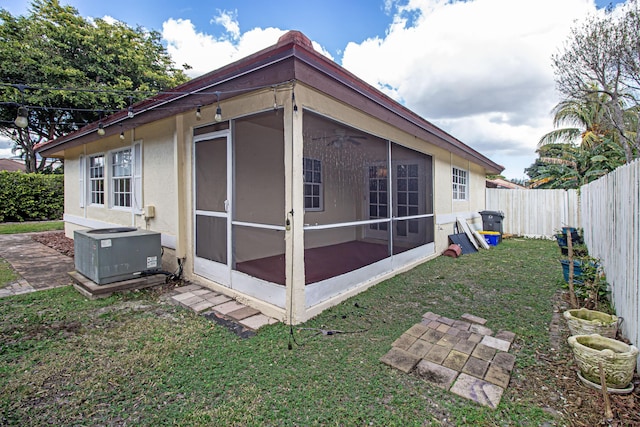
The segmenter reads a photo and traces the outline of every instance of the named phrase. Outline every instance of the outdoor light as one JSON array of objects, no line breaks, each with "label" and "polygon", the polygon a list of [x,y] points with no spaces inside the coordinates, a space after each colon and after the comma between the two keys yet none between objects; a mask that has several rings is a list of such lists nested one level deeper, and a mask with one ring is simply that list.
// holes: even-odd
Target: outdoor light
[{"label": "outdoor light", "polygon": [[97,133],[101,136],[105,135],[105,132],[103,124],[100,122],[98,125]]},{"label": "outdoor light", "polygon": [[215,114],[214,118],[216,122],[220,122],[222,119],[222,111],[220,105],[218,105],[216,110],[216,114]]},{"label": "outdoor light", "polygon": [[16,126],[23,129],[27,127],[28,125],[28,109],[22,106],[18,108],[17,116],[14,122]]},{"label": "outdoor light", "polygon": [[129,119],[134,118],[134,113],[133,108],[134,107],[130,106],[128,108],[128,112],[127,114]]},{"label": "outdoor light", "polygon": [[199,105],[197,106],[196,115],[196,120],[200,120],[202,116],[201,111],[201,106]]},{"label": "outdoor light", "polygon": [[120,139],[123,140],[125,139],[125,136],[123,131],[122,130],[119,136]]}]

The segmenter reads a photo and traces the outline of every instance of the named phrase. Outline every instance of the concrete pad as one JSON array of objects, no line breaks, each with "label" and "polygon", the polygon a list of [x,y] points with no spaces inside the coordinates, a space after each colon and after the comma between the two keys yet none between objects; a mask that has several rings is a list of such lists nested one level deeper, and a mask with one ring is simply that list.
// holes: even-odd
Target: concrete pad
[{"label": "concrete pad", "polygon": [[466,313],[461,316],[461,320],[465,320],[471,323],[474,323],[480,325],[485,325],[487,322],[487,320],[483,318],[467,313]]},{"label": "concrete pad", "polygon": [[225,315],[231,312],[239,309],[245,307],[244,305],[232,300],[232,301],[227,302],[217,306],[215,306],[215,310],[220,313]]},{"label": "concrete pad", "polygon": [[418,364],[415,372],[417,376],[426,381],[437,386],[448,390],[451,385],[458,375],[458,372],[452,369],[425,360],[421,360]]},{"label": "concrete pad", "polygon": [[486,336],[489,335],[493,335],[493,331],[490,329],[484,326],[477,324],[472,324],[469,329],[471,332]]},{"label": "concrete pad", "polygon": [[455,344],[454,349],[455,350],[470,355],[473,351],[474,350],[477,343],[467,340],[460,340],[459,342]]},{"label": "concrete pad", "polygon": [[406,333],[404,333],[397,339],[392,343],[392,346],[395,347],[399,348],[403,350],[408,350],[411,345],[417,340],[417,338]]},{"label": "concrete pad", "polygon": [[491,347],[497,350],[508,352],[511,344],[509,341],[502,340],[491,336],[485,336],[480,343],[486,346]]},{"label": "concrete pad", "polygon": [[400,370],[406,373],[410,372],[418,363],[420,360],[420,358],[404,350],[397,348],[393,347],[390,351],[381,358],[380,361],[392,367]]},{"label": "concrete pad", "polygon": [[420,323],[414,325],[405,332],[407,334],[413,336],[417,338],[421,337],[429,328],[425,325]]},{"label": "concrete pad", "polygon": [[203,301],[194,305],[190,306],[191,309],[198,313],[207,309],[213,306],[211,302],[204,300]]},{"label": "concrete pad", "polygon": [[457,371],[461,371],[469,357],[469,355],[455,350],[452,350],[449,354],[445,359],[442,364],[444,366]]},{"label": "concrete pad", "polygon": [[446,348],[451,349],[460,341],[457,337],[451,335],[445,334],[436,344]]},{"label": "concrete pad", "polygon": [[515,339],[515,333],[508,331],[501,330],[494,336],[498,339],[504,340],[509,342],[512,343]]},{"label": "concrete pad", "polygon": [[491,383],[499,386],[505,389],[507,388],[510,380],[510,375],[509,371],[507,371],[497,366],[490,366],[484,378],[487,381]]},{"label": "concrete pad", "polygon": [[408,352],[422,358],[430,351],[434,344],[430,343],[427,341],[421,339],[417,339],[407,350]]},{"label": "concrete pad", "polygon": [[251,307],[246,306],[228,313],[226,315],[235,320],[241,320],[246,318],[260,313],[260,311],[256,309]]},{"label": "concrete pad", "polygon": [[496,353],[496,349],[487,346],[479,342],[476,346],[473,352],[472,351],[472,356],[484,360],[488,362],[492,361],[492,360]]},{"label": "concrete pad", "polygon": [[424,359],[438,364],[442,363],[448,355],[450,351],[450,349],[438,345],[434,345],[424,357]]},{"label": "concrete pad", "polygon": [[461,373],[451,388],[450,391],[462,397],[472,400],[481,405],[495,409],[499,404],[504,390],[500,387],[485,381],[463,373]]},{"label": "concrete pad", "polygon": [[492,361],[492,365],[497,366],[509,372],[511,372],[514,366],[516,357],[511,354],[502,352],[498,352],[494,357]]},{"label": "concrete pad", "polygon": [[268,325],[273,324],[279,322],[275,319],[270,317],[263,314],[259,314],[240,320],[239,323],[248,328],[253,330],[257,330],[262,327]]},{"label": "concrete pad", "polygon": [[429,329],[421,338],[431,343],[435,343],[439,341],[444,335],[443,333],[438,331],[434,329]]},{"label": "concrete pad", "polygon": [[463,367],[462,372],[478,378],[483,378],[486,372],[489,365],[489,362],[472,356],[471,355]]}]

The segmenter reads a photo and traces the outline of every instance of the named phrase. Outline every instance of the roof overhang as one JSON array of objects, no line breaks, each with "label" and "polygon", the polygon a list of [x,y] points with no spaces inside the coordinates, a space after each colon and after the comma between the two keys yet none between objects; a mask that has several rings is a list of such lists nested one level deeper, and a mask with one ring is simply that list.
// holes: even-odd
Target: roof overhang
[{"label": "roof overhang", "polygon": [[[257,87],[267,87],[289,81],[302,83],[385,122],[399,129],[484,167],[488,174],[499,174],[504,168],[431,123],[411,111],[329,59],[314,50],[310,41],[301,32],[291,31],[280,38],[277,44],[219,69],[194,79],[169,91],[147,99],[134,105],[134,118],[129,118],[127,109],[120,111],[102,120],[105,136],[114,135],[127,130],[193,110],[198,105],[209,105],[253,90]],[[61,157],[64,150],[93,142],[105,137],[97,135],[98,121],[65,136],[36,146],[36,151],[46,157]]]}]

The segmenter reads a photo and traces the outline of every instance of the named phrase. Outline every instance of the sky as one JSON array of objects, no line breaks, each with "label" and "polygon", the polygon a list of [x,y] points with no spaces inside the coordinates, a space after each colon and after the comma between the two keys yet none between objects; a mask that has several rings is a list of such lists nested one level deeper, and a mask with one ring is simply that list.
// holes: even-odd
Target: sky
[{"label": "sky", "polygon": [[[418,114],[504,167],[503,175],[509,179],[527,179],[524,169],[535,161],[538,139],[553,129],[551,110],[559,101],[551,65],[551,55],[559,52],[575,22],[608,6],[616,7],[624,0],[277,0],[137,0],[60,0],[61,4],[74,6],[82,17],[110,19],[160,32],[163,43],[177,66],[190,65],[187,75],[194,77],[213,70],[273,44],[288,30],[300,30],[313,41],[314,48]],[[0,6],[15,16],[28,14],[31,0],[0,0]],[[10,157],[10,142],[0,140],[0,157]]]}]

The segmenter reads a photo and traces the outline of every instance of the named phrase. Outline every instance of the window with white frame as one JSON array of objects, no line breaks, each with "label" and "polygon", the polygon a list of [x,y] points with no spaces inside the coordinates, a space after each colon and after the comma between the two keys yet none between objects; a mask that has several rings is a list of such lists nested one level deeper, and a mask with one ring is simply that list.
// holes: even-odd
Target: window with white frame
[{"label": "window with white frame", "polygon": [[104,205],[104,194],[105,188],[104,180],[105,176],[104,163],[104,154],[89,157],[89,198],[90,204],[99,205]]},{"label": "window with white frame", "polygon": [[459,168],[453,167],[452,177],[453,187],[453,200],[468,200],[468,175],[467,171]]},{"label": "window with white frame", "polygon": [[323,211],[323,194],[322,171],[322,165],[320,160],[308,158],[303,158],[304,193],[304,203],[305,211]]},{"label": "window with white frame", "polygon": [[132,195],[132,152],[131,148],[121,150],[112,152],[110,156],[111,162],[111,187],[110,192],[113,207],[131,207]]}]

